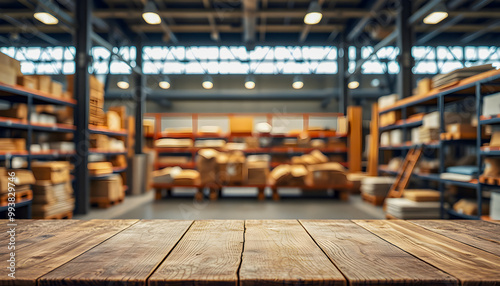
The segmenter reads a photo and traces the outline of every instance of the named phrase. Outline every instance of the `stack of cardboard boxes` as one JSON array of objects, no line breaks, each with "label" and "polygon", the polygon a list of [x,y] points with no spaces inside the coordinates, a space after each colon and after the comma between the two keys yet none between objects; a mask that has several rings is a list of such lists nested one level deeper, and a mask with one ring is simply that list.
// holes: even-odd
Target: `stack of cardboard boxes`
[{"label": "stack of cardboard boxes", "polygon": [[32,214],[33,218],[51,218],[60,216],[71,217],[74,207],[73,189],[71,184],[70,175],[70,166],[69,162],[55,161],[57,162],[32,162],[32,170],[37,182],[33,187],[33,197]]},{"label": "stack of cardboard boxes", "polygon": [[0,167],[0,206],[6,206],[10,203],[20,202],[20,201],[32,199],[32,187],[31,185],[35,183],[35,179],[32,172],[29,170],[16,169],[14,170],[7,170],[6,168]]},{"label": "stack of cardboard boxes", "polygon": [[123,187],[123,181],[120,175],[116,174],[112,174],[101,178],[96,178],[91,180],[90,197],[91,195],[91,203],[96,204],[100,207],[108,207],[111,205],[122,201],[125,195]]},{"label": "stack of cardboard boxes", "polygon": [[20,62],[2,53],[0,53],[0,82],[5,84],[12,85],[16,85],[17,81],[17,77],[20,76],[22,77],[21,68]]}]

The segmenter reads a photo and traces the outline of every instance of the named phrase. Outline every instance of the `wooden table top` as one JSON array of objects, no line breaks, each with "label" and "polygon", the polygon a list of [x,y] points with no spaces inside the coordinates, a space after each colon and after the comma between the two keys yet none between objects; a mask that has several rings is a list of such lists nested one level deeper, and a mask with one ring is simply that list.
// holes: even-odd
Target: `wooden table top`
[{"label": "wooden table top", "polygon": [[[481,221],[445,221],[429,220],[413,221],[391,220],[214,220],[194,221],[172,220],[93,220],[89,221],[69,220],[50,221],[36,220],[19,220],[16,230],[16,279],[9,278],[7,269],[10,252],[7,247],[8,238],[5,234],[0,248],[1,273],[0,285],[221,285],[451,285],[500,285],[500,223]],[[4,219],[0,225],[0,231],[4,234],[10,229]]]}]

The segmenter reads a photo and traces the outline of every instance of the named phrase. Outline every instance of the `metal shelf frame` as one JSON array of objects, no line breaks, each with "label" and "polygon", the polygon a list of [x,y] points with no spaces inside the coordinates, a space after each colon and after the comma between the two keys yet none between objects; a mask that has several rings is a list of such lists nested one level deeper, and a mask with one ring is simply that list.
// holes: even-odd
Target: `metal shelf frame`
[{"label": "metal shelf frame", "polygon": [[[379,112],[379,114],[401,110],[403,121],[407,118],[407,108],[432,103],[436,105],[440,115],[440,134],[445,132],[444,112],[446,104],[472,96],[474,96],[476,109],[475,116],[480,126],[491,124],[500,124],[500,117],[496,117],[481,120],[482,106],[484,97],[490,95],[490,93],[483,93],[483,87],[490,85],[498,85],[500,82],[500,73],[487,78],[466,84],[453,88],[413,101],[385,109]],[[440,179],[439,175],[431,175],[413,174],[413,176],[423,180],[429,180],[438,182],[440,194],[440,205],[441,219],[447,216],[465,219],[481,219],[481,215],[475,216],[471,216],[458,213],[453,210],[446,208],[445,197],[444,198],[445,185],[450,184],[476,190],[476,196],[478,213],[481,214],[483,207],[483,192],[485,188],[491,191],[496,192],[500,191],[500,186],[494,186],[473,182],[464,182]],[[476,139],[468,140],[440,140],[437,149],[441,150],[438,155],[440,163],[439,173],[445,173],[444,160],[444,148],[446,145],[459,144],[473,144],[476,151],[477,166],[481,173],[483,166],[483,156],[500,156],[500,151],[485,151],[481,149],[484,140],[482,138],[482,128],[477,128],[477,135]],[[379,128],[380,133],[384,131],[392,130],[398,128],[403,129],[403,141],[407,142],[408,129],[415,126],[403,124]],[[383,155],[383,151],[399,151],[403,153],[413,147],[411,146],[387,146],[379,148],[379,161]],[[394,175],[397,173],[378,168],[380,172]]]}]

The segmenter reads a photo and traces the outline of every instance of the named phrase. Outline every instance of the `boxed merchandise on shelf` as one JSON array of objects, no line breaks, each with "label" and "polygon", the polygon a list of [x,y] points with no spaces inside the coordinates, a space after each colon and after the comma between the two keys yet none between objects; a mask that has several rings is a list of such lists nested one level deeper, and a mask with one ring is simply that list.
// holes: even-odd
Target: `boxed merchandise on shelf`
[{"label": "boxed merchandise on shelf", "polygon": [[49,94],[51,93],[51,88],[52,80],[50,76],[44,75],[37,75],[37,84],[38,82],[37,90]]},{"label": "boxed merchandise on shelf", "polygon": [[430,128],[422,126],[418,128],[419,132],[419,142],[424,143],[430,143],[433,141],[439,140],[440,138],[440,134],[439,129],[435,128]]},{"label": "boxed merchandise on shelf", "polygon": [[104,199],[110,202],[115,202],[123,199],[124,195],[123,183],[122,179],[120,175],[114,174],[116,175],[111,175],[104,178],[95,179],[91,180],[90,192],[91,200],[96,199]]},{"label": "boxed merchandise on shelf", "polygon": [[346,170],[343,166],[338,163],[331,162],[327,163],[307,166],[308,174],[306,178],[306,184],[310,186],[321,186],[340,185],[344,185],[347,183]]},{"label": "boxed merchandise on shelf", "polygon": [[0,138],[0,146],[2,146],[2,151],[7,151],[15,152],[26,151],[26,139],[20,138]]},{"label": "boxed merchandise on shelf", "polygon": [[203,148],[222,148],[226,145],[226,141],[222,139],[206,139],[204,140],[196,140],[194,143],[194,147]]},{"label": "boxed merchandise on shelf", "polygon": [[62,98],[63,96],[63,87],[62,83],[54,81],[51,81],[50,88],[50,94],[55,97]]},{"label": "boxed merchandise on shelf", "polygon": [[246,161],[248,173],[247,184],[250,185],[265,185],[269,174],[269,169],[271,157],[268,155],[251,155],[247,157],[247,163]]},{"label": "boxed merchandise on shelf", "polygon": [[197,186],[201,184],[200,177],[200,173],[196,170],[182,170],[181,172],[174,176],[173,184],[177,186]]},{"label": "boxed merchandise on shelf", "polygon": [[197,168],[200,173],[200,180],[203,185],[216,182],[217,168],[217,157],[219,156],[219,152],[213,149],[200,149],[196,158],[196,164]]},{"label": "boxed merchandise on shelf", "polygon": [[[36,183],[33,187],[33,193],[32,216],[34,218],[40,219],[52,217],[63,214],[66,215],[73,212],[75,201],[73,197],[73,189],[70,182],[68,181],[55,184],[49,181],[40,181],[38,179]],[[71,217],[71,215],[66,217]]]},{"label": "boxed merchandise on shelf", "polygon": [[243,152],[239,151],[230,151],[232,152],[219,153],[216,159],[217,162],[218,178],[219,181],[224,184],[241,184],[245,182],[247,178],[246,158]]},{"label": "boxed merchandise on shelf", "polygon": [[346,134],[349,132],[349,124],[348,120],[346,116],[341,116],[343,117],[337,117],[337,125],[336,132],[341,135]]},{"label": "boxed merchandise on shelf", "polygon": [[[118,124],[114,124],[115,126],[113,127],[117,129],[115,130],[125,129],[126,127],[126,120],[127,116],[126,107],[124,106],[112,106],[108,108],[109,111],[107,112],[112,112],[116,113],[117,116],[116,119],[119,119],[119,127]],[[108,120],[109,122],[109,117]]]},{"label": "boxed merchandise on shelf", "polygon": [[483,116],[495,116],[500,114],[500,93],[497,93],[483,98],[482,113]]},{"label": "boxed merchandise on shelf", "polygon": [[440,205],[439,201],[416,202],[405,198],[388,198],[385,200],[386,204],[386,210],[387,214],[393,217],[401,219],[440,219]]},{"label": "boxed merchandise on shelf", "polygon": [[410,131],[411,142],[413,145],[417,145],[422,143],[420,139],[420,132],[419,128],[412,128]]},{"label": "boxed merchandise on shelf", "polygon": [[127,167],[127,159],[125,155],[118,155],[113,157],[112,156],[111,161],[110,161],[113,167],[118,167],[122,168]]},{"label": "boxed merchandise on shelf", "polygon": [[387,132],[382,132],[380,136],[380,145],[383,146],[390,146],[391,143],[390,132],[385,131]]},{"label": "boxed merchandise on shelf", "polygon": [[378,101],[378,105],[379,109],[383,109],[390,106],[394,105],[398,99],[398,95],[396,94],[390,94],[392,95],[388,95],[379,97]]},{"label": "boxed merchandise on shelf", "polygon": [[399,145],[403,143],[403,131],[400,129],[396,129],[391,131],[390,132],[390,145],[395,146],[395,145]]},{"label": "boxed merchandise on shelf", "polygon": [[395,124],[401,119],[401,111],[392,111],[380,115],[379,119],[379,123],[380,127],[383,127]]},{"label": "boxed merchandise on shelf", "polygon": [[63,161],[56,161],[52,162],[32,162],[32,170],[37,181],[44,180],[49,181],[54,184],[57,184],[69,181],[70,177],[70,163]]},{"label": "boxed merchandise on shelf", "polygon": [[28,114],[28,109],[26,104],[18,103],[20,104],[15,104],[10,107],[9,109],[1,110],[0,111],[0,116],[3,117],[14,118],[22,120],[27,120]]},{"label": "boxed merchandise on shelf", "polygon": [[144,119],[143,122],[144,133],[148,135],[154,133],[154,120],[148,119]]},{"label": "boxed merchandise on shelf", "polygon": [[99,176],[111,174],[113,173],[113,166],[111,162],[90,162],[87,167],[90,175]]},{"label": "boxed merchandise on shelf", "polygon": [[232,116],[229,123],[230,127],[230,132],[233,133],[252,133],[253,131],[253,117]]},{"label": "boxed merchandise on shelf", "polygon": [[107,111],[105,114],[105,119],[106,125],[109,130],[116,131],[120,131],[122,127],[122,120],[118,112],[114,111]]},{"label": "boxed merchandise on shelf", "polygon": [[36,76],[28,75],[17,76],[17,84],[26,88],[32,89],[35,90],[38,88],[38,80]]},{"label": "boxed merchandise on shelf", "polygon": [[22,75],[20,71],[20,65],[18,61],[2,53],[0,53],[0,82],[3,83],[10,85],[15,85],[17,82],[17,76]]},{"label": "boxed merchandise on shelf", "polygon": [[478,205],[476,200],[470,199],[461,199],[454,204],[453,205],[453,210],[454,210],[458,213],[467,215],[471,216],[484,215],[488,215],[490,211],[489,208],[489,204],[486,204],[488,203],[482,205],[482,213],[478,215]]},{"label": "boxed merchandise on shelf", "polygon": [[433,88],[433,82],[431,78],[424,78],[419,81],[418,80],[417,86],[416,95],[424,95],[430,92]]},{"label": "boxed merchandise on shelf", "polygon": [[159,139],[155,141],[155,147],[160,148],[186,148],[193,147],[193,140],[191,139],[180,139],[166,138],[162,138],[164,139]]},{"label": "boxed merchandise on shelf", "polygon": [[[35,178],[32,171],[28,170],[20,169],[12,169],[8,170],[0,166],[0,194],[4,194],[9,192],[9,183],[14,184],[16,191],[18,191],[25,186],[29,188],[29,187],[35,183]],[[7,174],[14,172],[15,176],[13,181],[9,178],[13,178]]]}]

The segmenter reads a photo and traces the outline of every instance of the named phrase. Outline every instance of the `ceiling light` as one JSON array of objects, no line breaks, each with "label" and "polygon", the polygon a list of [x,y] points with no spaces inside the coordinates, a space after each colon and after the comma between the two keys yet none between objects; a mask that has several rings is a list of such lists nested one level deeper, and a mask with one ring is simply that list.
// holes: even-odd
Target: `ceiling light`
[{"label": "ceiling light", "polygon": [[355,80],[352,81],[348,83],[348,88],[351,89],[356,89],[358,88],[360,84],[359,81]]},{"label": "ceiling light", "polygon": [[302,89],[304,85],[303,80],[301,76],[295,76],[293,81],[292,86],[295,89]]},{"label": "ceiling light", "polygon": [[58,19],[51,14],[47,12],[36,12],[35,14],[34,12],[34,17],[41,22],[47,25],[55,25],[59,23]]},{"label": "ceiling light", "polygon": [[433,12],[426,16],[423,20],[424,23],[427,24],[436,24],[448,17],[448,12],[447,14],[446,8],[442,2],[441,4],[437,5],[433,11]]},{"label": "ceiling light", "polygon": [[157,12],[157,9],[155,5],[152,1],[148,1],[145,6],[144,9],[142,16],[146,23],[150,24],[151,25],[157,25],[161,23],[161,18]]},{"label": "ceiling light", "polygon": [[255,87],[256,86],[254,77],[251,75],[247,76],[247,77],[245,81],[245,88],[248,89],[254,89]]},{"label": "ceiling light", "polygon": [[380,80],[376,78],[371,81],[371,86],[374,87],[379,87],[380,85]]},{"label": "ceiling light", "polygon": [[304,23],[309,25],[313,25],[318,24],[321,20],[322,18],[321,7],[318,2],[319,1],[312,1],[309,6],[308,12],[307,13],[304,18]]},{"label": "ceiling light", "polygon": [[128,89],[130,85],[129,84],[128,78],[125,76],[124,76],[117,82],[117,86],[121,89]]},{"label": "ceiling light", "polygon": [[171,85],[170,82],[170,80],[168,76],[164,76],[160,82],[159,83],[159,87],[163,89],[169,89]]},{"label": "ceiling light", "polygon": [[212,89],[213,87],[213,81],[211,77],[209,76],[205,76],[203,80],[202,85],[204,89]]}]

